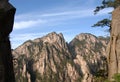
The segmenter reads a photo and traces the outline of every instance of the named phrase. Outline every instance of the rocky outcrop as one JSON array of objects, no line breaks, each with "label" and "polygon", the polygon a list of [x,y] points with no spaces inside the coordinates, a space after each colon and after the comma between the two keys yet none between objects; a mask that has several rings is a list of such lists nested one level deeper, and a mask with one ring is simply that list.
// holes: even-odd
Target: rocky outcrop
[{"label": "rocky outcrop", "polygon": [[14,19],[15,10],[17,10],[7,1],[9,0],[0,0],[0,82],[15,82],[15,79],[13,65],[12,58],[11,47],[9,38],[9,34],[12,32]]},{"label": "rocky outcrop", "polygon": [[[103,37],[99,38],[94,36],[95,35],[87,34],[81,34],[75,37],[69,44],[65,42],[65,40],[62,34],[58,34],[54,32],[40,38],[34,40],[30,40],[26,42],[22,45],[17,48],[13,51],[15,72],[16,76],[16,81],[19,82],[82,82],[92,82],[94,76],[96,76],[96,73],[100,71],[101,70],[105,71],[107,69],[106,65],[105,48],[108,41]],[[108,73],[102,73],[104,75]]]},{"label": "rocky outcrop", "polygon": [[107,50],[108,60],[108,66],[109,70],[108,68],[109,75],[109,79],[113,79],[111,78],[115,75],[113,74],[120,73],[120,7],[119,7],[115,9],[112,14],[112,25],[111,29],[112,27],[111,31],[110,40]]},{"label": "rocky outcrop", "polygon": [[93,35],[89,34],[85,33],[87,34],[81,34],[77,36],[70,42],[71,52],[74,57],[74,63],[78,65],[82,72],[83,76],[83,82],[92,82],[92,80],[93,76],[97,76],[96,75],[99,71],[103,71],[105,76],[107,75],[107,61],[105,55],[105,51],[106,51],[105,49],[108,42],[107,39],[106,39],[102,37],[97,37]]}]

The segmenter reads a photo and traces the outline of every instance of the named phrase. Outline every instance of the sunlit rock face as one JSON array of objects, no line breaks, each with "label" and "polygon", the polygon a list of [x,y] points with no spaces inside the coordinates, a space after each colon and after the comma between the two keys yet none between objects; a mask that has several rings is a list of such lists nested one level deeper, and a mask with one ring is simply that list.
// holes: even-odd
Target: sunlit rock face
[{"label": "sunlit rock face", "polygon": [[115,75],[113,74],[120,73],[120,7],[117,7],[112,13],[112,19],[111,28],[110,41],[108,46],[107,47],[107,54],[108,58],[107,56],[108,60],[108,69],[109,67],[108,71],[109,69],[108,75],[110,80],[111,79],[112,81],[112,77]]},{"label": "sunlit rock face", "polygon": [[58,34],[54,32],[51,33],[41,38],[34,39],[36,40],[31,40],[27,41],[23,44],[17,48],[13,51],[14,63],[16,77],[16,81],[19,82],[82,82],[92,82],[93,78],[97,72],[98,72],[101,70],[106,71],[107,67],[106,66],[105,48],[107,43],[108,43],[108,39],[107,39],[103,37],[97,37],[93,35],[89,34],[82,34],[78,35],[68,44],[65,40],[62,34]]},{"label": "sunlit rock face", "polygon": [[69,46],[70,44],[71,49],[71,53],[74,59],[74,63],[77,64],[78,67],[81,68],[83,80],[81,81],[85,82],[89,82],[93,80],[92,78],[100,71],[102,71],[105,73],[102,75],[107,75],[107,67],[106,52],[106,46],[109,40],[109,38],[99,37],[97,37],[91,34],[85,33],[83,34],[78,35],[70,42]]}]

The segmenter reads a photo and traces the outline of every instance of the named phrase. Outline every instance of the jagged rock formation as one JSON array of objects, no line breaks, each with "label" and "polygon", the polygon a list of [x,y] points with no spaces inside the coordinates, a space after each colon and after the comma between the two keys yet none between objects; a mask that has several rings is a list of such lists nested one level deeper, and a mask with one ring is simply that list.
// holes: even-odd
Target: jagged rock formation
[{"label": "jagged rock formation", "polygon": [[95,76],[96,76],[96,75],[99,71],[103,71],[104,72],[103,76],[104,74],[106,77],[107,71],[107,63],[105,55],[105,51],[106,51],[105,49],[108,42],[108,40],[102,37],[97,37],[93,35],[89,34],[81,34],[77,36],[71,41],[70,45],[71,47],[71,52],[74,56],[74,60],[75,64],[79,65],[79,66],[81,69],[83,76],[83,82],[92,82],[92,77]]},{"label": "jagged rock formation", "polygon": [[[54,32],[40,38],[34,40],[30,40],[26,42],[22,45],[17,48],[13,51],[15,72],[16,76],[16,81],[19,82],[82,82],[92,82],[93,78],[97,72],[98,72],[101,70],[105,71],[107,68],[106,68],[105,49],[106,45],[108,42],[105,38],[101,37],[103,38],[94,37],[96,36],[89,34],[81,34],[75,37],[69,44],[65,42],[64,38],[62,34],[58,34]],[[105,74],[107,73],[102,73]]]},{"label": "jagged rock formation", "polygon": [[112,16],[112,25],[111,29],[112,27],[111,31],[110,40],[107,51],[108,59],[108,66],[109,70],[108,71],[109,75],[109,79],[113,79],[111,78],[115,75],[113,74],[120,73],[120,7],[119,7],[113,11]]},{"label": "jagged rock formation", "polygon": [[15,78],[14,74],[13,65],[12,59],[11,48],[9,37],[9,34],[12,32],[14,19],[15,10],[17,10],[7,1],[9,0],[0,0],[0,82],[15,82]]}]

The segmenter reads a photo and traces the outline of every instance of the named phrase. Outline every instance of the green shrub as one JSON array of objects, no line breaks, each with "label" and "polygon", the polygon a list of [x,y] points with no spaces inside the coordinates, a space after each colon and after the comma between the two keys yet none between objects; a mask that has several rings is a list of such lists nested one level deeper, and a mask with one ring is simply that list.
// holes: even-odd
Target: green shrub
[{"label": "green shrub", "polygon": [[118,73],[114,75],[113,78],[115,81],[112,82],[120,82],[120,73]]}]

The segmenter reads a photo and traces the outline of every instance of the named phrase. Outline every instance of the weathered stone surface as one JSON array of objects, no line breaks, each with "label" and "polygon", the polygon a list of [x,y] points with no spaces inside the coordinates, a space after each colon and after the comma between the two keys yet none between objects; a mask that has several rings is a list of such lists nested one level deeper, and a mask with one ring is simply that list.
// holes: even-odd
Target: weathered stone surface
[{"label": "weathered stone surface", "polygon": [[[63,34],[57,34],[54,32],[49,34],[48,35],[38,39],[36,39],[32,41],[28,41],[26,42],[21,46],[14,50],[13,55],[14,53],[14,58],[17,54],[18,55],[20,56],[16,57],[17,65],[15,68],[17,82],[28,82],[29,78],[30,80],[30,82],[76,82],[76,79],[79,79],[80,77],[75,68],[71,63],[72,59],[70,53],[69,53],[67,44],[64,39],[62,35]],[[30,75],[30,77],[27,77],[26,73]]]},{"label": "weathered stone surface", "polygon": [[120,73],[120,7],[119,7],[113,11],[112,16],[112,24],[111,35],[109,44],[107,49],[108,61],[108,65],[109,73],[108,71],[109,75],[110,80],[111,79],[115,73]]},{"label": "weathered stone surface", "polygon": [[17,48],[13,51],[14,58],[14,64],[16,77],[16,81],[19,82],[92,82],[93,78],[98,71],[101,70],[106,70],[105,50],[105,46],[107,45],[108,41],[103,37],[95,37],[94,35],[88,34],[81,34],[74,38],[70,43],[71,44],[66,43],[64,38],[62,34],[58,34],[54,32],[40,38],[34,40],[30,40],[26,42],[22,45]]},{"label": "weathered stone surface", "polygon": [[75,57],[74,56],[74,61],[77,65],[80,69],[81,67],[82,77],[82,81],[85,82],[93,82],[93,77],[97,75],[96,74],[100,71],[104,71],[104,74],[102,75],[106,75],[107,74],[106,70],[107,72],[107,62],[105,54],[106,48],[108,41],[106,40],[102,37],[97,37],[93,35],[89,34],[85,33],[87,34],[81,34],[77,36],[72,40],[70,44],[71,48],[71,52]]}]

